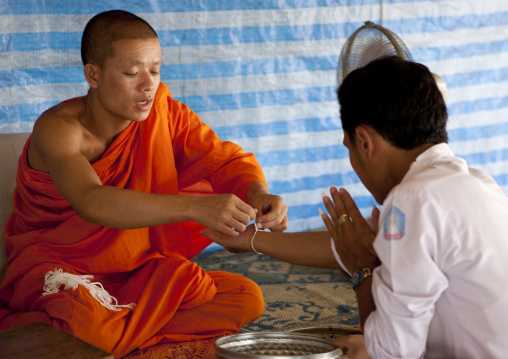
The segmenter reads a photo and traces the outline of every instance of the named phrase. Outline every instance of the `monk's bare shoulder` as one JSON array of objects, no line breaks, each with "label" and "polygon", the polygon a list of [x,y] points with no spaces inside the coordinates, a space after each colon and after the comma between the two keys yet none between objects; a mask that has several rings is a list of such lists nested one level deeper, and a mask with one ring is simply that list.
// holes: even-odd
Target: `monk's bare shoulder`
[{"label": "monk's bare shoulder", "polygon": [[59,104],[45,111],[35,122],[28,151],[28,161],[31,168],[39,171],[48,172],[48,162],[61,155],[70,154],[74,152],[79,153],[83,139],[83,127],[80,120],[86,110],[83,99],[76,99],[69,102]]}]

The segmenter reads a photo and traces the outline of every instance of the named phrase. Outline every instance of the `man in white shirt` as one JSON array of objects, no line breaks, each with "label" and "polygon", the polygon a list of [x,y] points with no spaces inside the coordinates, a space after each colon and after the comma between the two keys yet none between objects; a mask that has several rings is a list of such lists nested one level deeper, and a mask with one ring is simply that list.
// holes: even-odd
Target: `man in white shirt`
[{"label": "man in white shirt", "polygon": [[304,233],[273,234],[261,232],[249,237],[247,232],[239,238],[229,238],[208,232],[211,239],[229,248],[240,250],[256,250],[292,263],[325,267],[332,267],[330,256],[335,257],[346,271],[352,274],[352,283],[358,299],[360,321],[364,335],[338,338],[335,344],[349,348],[349,359],[371,358],[508,358],[508,287],[504,278],[508,272],[508,238],[505,221],[508,216],[508,198],[489,175],[468,167],[464,160],[454,156],[447,144],[446,122],[447,116],[445,103],[432,75],[425,66],[393,57],[374,61],[347,76],[338,91],[345,145],[348,149],[352,166],[365,186],[382,206],[381,212],[373,209],[373,229],[369,225],[346,190],[332,187],[324,202],[329,214],[322,216],[334,243],[333,251],[329,250],[329,239]]}]

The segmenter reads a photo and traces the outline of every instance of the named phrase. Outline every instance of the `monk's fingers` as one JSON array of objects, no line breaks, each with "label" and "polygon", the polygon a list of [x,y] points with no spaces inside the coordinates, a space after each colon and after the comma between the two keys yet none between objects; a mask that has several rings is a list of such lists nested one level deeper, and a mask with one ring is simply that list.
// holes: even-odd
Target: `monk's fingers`
[{"label": "monk's fingers", "polygon": [[288,222],[286,212],[269,212],[269,213],[259,217],[256,220],[259,229],[269,229],[272,231],[279,229],[281,231],[287,229]]},{"label": "monk's fingers", "polygon": [[288,226],[288,223],[287,216],[283,216],[282,218],[276,218],[273,220],[268,222],[260,223],[258,224],[258,228],[261,229],[268,229],[273,232],[282,231],[286,230]]},{"label": "monk's fingers", "polygon": [[[215,215],[221,217],[225,217],[234,218],[238,221],[246,225],[253,219],[255,218],[256,214],[255,210],[249,205],[242,200],[234,194],[224,194],[220,195],[206,197],[211,201],[215,201],[215,205],[213,208],[213,213],[210,215]],[[230,225],[232,223],[227,223]]]},{"label": "monk's fingers", "polygon": [[232,236],[236,236],[240,233],[245,232],[247,227],[248,222],[246,223],[248,217],[244,217],[246,215],[235,211],[235,214],[219,214],[217,220],[216,224],[209,226],[212,228],[224,234]]},{"label": "monk's fingers", "polygon": [[258,196],[256,203],[258,211],[258,217],[255,219],[259,229],[267,229],[274,230],[275,227],[279,230],[283,230],[287,228],[287,212],[288,208],[282,197],[270,194],[264,194]]},{"label": "monk's fingers", "polygon": [[255,210],[249,205],[233,194],[225,194],[213,196],[203,197],[202,204],[195,209],[199,214],[197,220],[209,227],[223,232],[222,228],[217,228],[220,226],[229,226],[235,228],[240,231],[244,231],[246,226],[251,220],[255,218],[256,214]]},{"label": "monk's fingers", "polygon": [[245,231],[248,223],[247,221],[247,224],[244,224],[244,220],[246,219],[240,220],[236,217],[236,216],[241,217],[241,214],[236,214],[235,217],[233,218],[228,218],[224,223],[228,226],[233,228],[240,233]]},{"label": "monk's fingers", "polygon": [[237,220],[246,225],[252,220],[256,218],[256,212],[251,206],[247,204],[237,197],[235,195],[234,200],[234,206],[235,204],[234,212],[234,216]]},{"label": "monk's fingers", "polygon": [[270,231],[275,232],[281,232],[285,231],[288,227],[288,219],[286,214],[283,219],[281,223],[277,225],[270,227],[269,228]]},{"label": "monk's fingers", "polygon": [[227,236],[237,237],[238,235],[246,230],[246,226],[235,218],[229,213],[222,212],[214,215],[207,221],[202,223],[207,227]]},{"label": "monk's fingers", "polygon": [[278,217],[283,216],[287,213],[288,208],[284,201],[282,197],[275,195],[268,194],[263,196],[262,206],[261,210],[263,214],[271,213]]},{"label": "monk's fingers", "polygon": [[255,218],[256,213],[253,208],[245,204],[242,200],[242,206],[235,207],[230,213],[225,212],[222,216],[222,221],[227,225],[234,228],[239,232],[244,232],[247,226],[251,220]]}]

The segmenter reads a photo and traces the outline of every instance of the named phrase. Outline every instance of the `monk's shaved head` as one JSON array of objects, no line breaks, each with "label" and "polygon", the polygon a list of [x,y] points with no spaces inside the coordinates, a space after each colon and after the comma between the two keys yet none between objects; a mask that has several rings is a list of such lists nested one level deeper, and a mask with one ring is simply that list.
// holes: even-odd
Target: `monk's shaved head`
[{"label": "monk's shaved head", "polygon": [[83,33],[81,47],[81,54],[83,65],[90,63],[103,68],[107,59],[114,56],[114,45],[117,41],[125,39],[142,39],[157,38],[157,35],[153,28],[143,19],[131,13],[121,10],[111,10],[95,15],[87,24]]}]

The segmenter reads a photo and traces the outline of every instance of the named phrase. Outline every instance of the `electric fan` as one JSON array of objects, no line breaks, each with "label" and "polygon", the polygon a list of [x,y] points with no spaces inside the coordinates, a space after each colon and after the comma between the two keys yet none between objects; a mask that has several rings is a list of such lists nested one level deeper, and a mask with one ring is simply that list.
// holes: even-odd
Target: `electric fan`
[{"label": "electric fan", "polygon": [[[347,40],[343,47],[339,58],[337,72],[337,85],[339,86],[347,75],[354,70],[364,66],[374,60],[382,57],[394,55],[400,57],[405,60],[413,61],[412,55],[402,40],[393,32],[385,28],[370,21],[366,21],[363,26],[357,29]],[[439,75],[433,74],[439,88],[446,103],[447,100],[447,87],[445,81]]]}]

